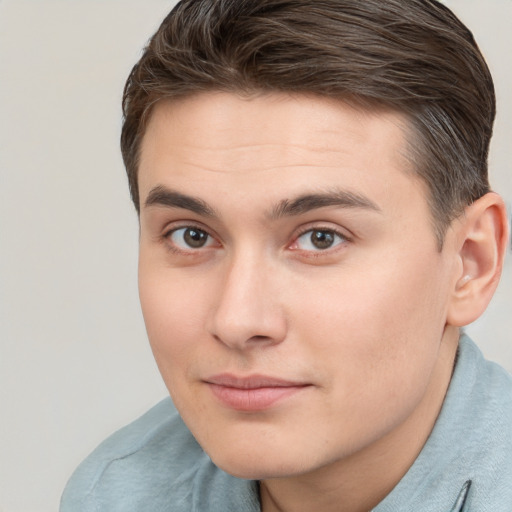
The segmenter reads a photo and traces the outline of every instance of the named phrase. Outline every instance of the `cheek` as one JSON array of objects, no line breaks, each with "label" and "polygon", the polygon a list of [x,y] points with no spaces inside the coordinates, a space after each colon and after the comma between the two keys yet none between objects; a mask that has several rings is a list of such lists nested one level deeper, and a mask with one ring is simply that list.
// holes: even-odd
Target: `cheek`
[{"label": "cheek", "polygon": [[207,301],[203,293],[199,293],[206,287],[195,288],[191,283],[183,283],[183,277],[178,273],[167,271],[152,272],[141,264],[139,270],[139,292],[141,305],[149,341],[157,364],[164,380],[169,389],[186,374],[189,362],[194,359],[199,349],[200,341],[204,336],[204,315]]},{"label": "cheek", "polygon": [[383,349],[403,346],[411,337],[411,333],[421,328],[431,328],[435,323],[440,335],[439,326],[443,324],[442,315],[442,294],[430,272],[420,270],[416,267],[381,261],[379,265],[367,266],[361,271],[350,269],[314,282],[304,280],[300,285],[300,292],[294,295],[300,299],[294,299],[297,306],[290,308],[300,313],[294,317],[304,328],[322,335],[326,341],[333,338],[346,339],[347,344],[356,350],[363,349],[369,344],[376,343]]},{"label": "cheek", "polygon": [[365,266],[368,270],[331,280],[333,284],[324,283],[323,292],[315,294],[314,289],[303,285],[303,296],[308,298],[307,305],[297,317],[296,329],[308,351],[308,359],[322,363],[322,372],[325,368],[327,381],[339,403],[351,404],[354,412],[359,411],[362,419],[367,415],[381,414],[383,402],[396,411],[410,409],[424,392],[435,364],[444,324],[442,293],[428,268],[420,265],[382,260],[380,266]]}]

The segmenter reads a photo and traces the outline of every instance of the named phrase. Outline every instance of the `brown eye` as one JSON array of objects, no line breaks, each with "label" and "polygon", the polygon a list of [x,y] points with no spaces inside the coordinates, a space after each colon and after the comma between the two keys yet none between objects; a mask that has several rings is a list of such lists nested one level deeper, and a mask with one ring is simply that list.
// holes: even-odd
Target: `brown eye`
[{"label": "brown eye", "polygon": [[196,248],[203,247],[206,243],[208,239],[208,234],[203,231],[197,229],[191,228],[187,228],[184,233],[183,238],[186,244],[191,247]]},{"label": "brown eye", "polygon": [[212,244],[213,240],[208,233],[200,229],[193,227],[185,227],[174,230],[170,233],[169,237],[172,243],[179,248],[187,250],[190,249],[198,249],[206,247]]},{"label": "brown eye", "polygon": [[335,238],[335,234],[331,232],[327,231],[322,231],[316,230],[312,232],[310,237],[312,245],[319,249],[326,249],[330,247],[334,244]]},{"label": "brown eye", "polygon": [[332,230],[324,229],[311,229],[299,236],[296,243],[296,248],[301,250],[312,251],[320,251],[329,249],[338,245],[346,241],[346,238]]}]

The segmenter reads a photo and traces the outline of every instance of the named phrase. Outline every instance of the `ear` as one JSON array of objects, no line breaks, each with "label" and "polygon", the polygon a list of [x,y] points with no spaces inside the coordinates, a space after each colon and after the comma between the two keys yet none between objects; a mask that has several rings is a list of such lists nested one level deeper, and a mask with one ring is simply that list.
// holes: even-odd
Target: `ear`
[{"label": "ear", "polygon": [[509,231],[506,208],[502,198],[497,194],[491,192],[483,196],[466,208],[465,213],[456,221],[457,225],[458,269],[448,310],[447,324],[461,327],[474,321],[484,312],[496,289],[500,278],[509,238]]}]

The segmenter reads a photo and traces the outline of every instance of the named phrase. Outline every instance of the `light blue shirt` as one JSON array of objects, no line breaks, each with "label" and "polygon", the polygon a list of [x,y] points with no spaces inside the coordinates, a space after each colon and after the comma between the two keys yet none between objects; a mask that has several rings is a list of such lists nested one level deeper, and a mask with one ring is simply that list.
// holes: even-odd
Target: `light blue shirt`
[{"label": "light blue shirt", "polygon": [[[390,494],[372,512],[512,512],[512,379],[501,367],[485,360],[476,345],[466,336],[461,336],[458,359],[446,398],[434,428],[416,461]],[[138,512],[147,510],[153,512],[260,512],[257,482],[238,479],[227,474],[215,466],[197,443],[175,410],[170,399],[165,399],[136,421],[117,432],[101,444],[76,470],[63,493],[60,512]]]}]

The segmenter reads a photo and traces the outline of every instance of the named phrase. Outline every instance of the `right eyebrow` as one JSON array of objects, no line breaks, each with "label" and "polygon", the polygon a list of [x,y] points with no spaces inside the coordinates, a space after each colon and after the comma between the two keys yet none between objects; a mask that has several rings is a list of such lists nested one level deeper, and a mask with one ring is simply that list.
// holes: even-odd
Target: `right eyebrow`
[{"label": "right eyebrow", "polygon": [[161,206],[184,209],[188,210],[202,216],[211,217],[216,216],[215,211],[207,203],[202,200],[167,188],[161,185],[158,185],[151,189],[144,203],[144,207],[157,206]]}]

